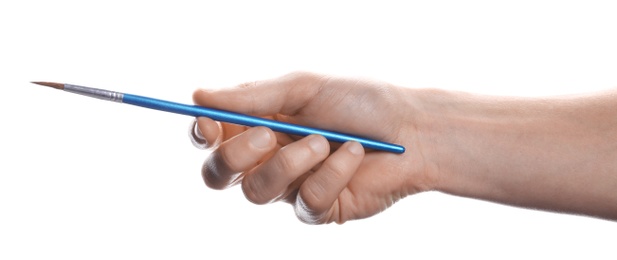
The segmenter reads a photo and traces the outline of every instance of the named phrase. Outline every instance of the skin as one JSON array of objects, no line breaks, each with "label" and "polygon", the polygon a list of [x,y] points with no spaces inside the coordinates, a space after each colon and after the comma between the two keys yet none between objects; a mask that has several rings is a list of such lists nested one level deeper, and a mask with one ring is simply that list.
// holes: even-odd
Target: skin
[{"label": "skin", "polygon": [[248,83],[232,88],[214,91],[196,90],[193,97],[196,104],[276,119],[282,121],[345,132],[403,145],[408,149],[403,155],[365,150],[356,142],[341,144],[330,143],[321,136],[295,137],[275,132],[263,127],[252,128],[216,122],[207,118],[198,118],[191,135],[195,145],[212,151],[205,160],[202,174],[207,187],[223,190],[239,183],[247,199],[256,204],[284,201],[290,203],[301,221],[312,224],[339,223],[368,217],[381,212],[400,199],[412,194],[431,190],[523,207],[585,215],[617,220],[617,108],[617,91],[571,96],[540,98],[495,97],[439,90],[403,88],[386,83],[359,79],[341,78],[297,71],[279,78]]}]

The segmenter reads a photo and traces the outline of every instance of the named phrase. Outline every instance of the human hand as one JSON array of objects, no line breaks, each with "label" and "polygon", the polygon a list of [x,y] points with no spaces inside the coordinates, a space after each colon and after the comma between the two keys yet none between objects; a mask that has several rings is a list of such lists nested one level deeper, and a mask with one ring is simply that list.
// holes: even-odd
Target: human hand
[{"label": "human hand", "polygon": [[407,153],[401,154],[364,150],[358,142],[348,142],[342,145],[331,143],[321,136],[313,135],[302,138],[274,132],[264,127],[249,127],[217,122],[207,118],[198,118],[191,136],[194,143],[212,149],[202,166],[202,175],[207,186],[216,189],[224,189],[240,183],[247,199],[254,203],[263,204],[280,200],[292,204],[299,219],[304,222],[314,224],[335,222],[342,223],[348,220],[368,217],[380,212],[407,195],[431,189],[433,175],[424,162],[414,124],[414,108],[405,89],[384,83],[355,79],[339,78],[300,72],[274,79],[247,83],[234,88],[215,91],[197,90],[193,96],[194,102],[199,105],[270,118],[281,121],[353,134],[393,143],[399,143],[407,148]]}]

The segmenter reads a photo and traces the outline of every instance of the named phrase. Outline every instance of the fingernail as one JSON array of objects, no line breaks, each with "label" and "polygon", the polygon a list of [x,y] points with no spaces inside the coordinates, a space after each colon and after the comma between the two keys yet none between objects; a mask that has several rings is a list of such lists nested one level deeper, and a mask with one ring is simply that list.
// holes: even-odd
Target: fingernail
[{"label": "fingernail", "polygon": [[270,139],[271,137],[269,133],[265,129],[261,128],[255,128],[250,135],[250,143],[255,147],[261,149],[268,147],[270,143]]},{"label": "fingernail", "polygon": [[195,121],[194,126],[194,132],[197,138],[198,138],[205,141],[205,138],[200,129],[197,123],[197,121]]},{"label": "fingernail", "polygon": [[350,142],[347,146],[348,151],[353,154],[355,155],[359,155],[363,153],[363,149],[362,145],[357,142]]},{"label": "fingernail", "polygon": [[325,143],[322,139],[322,137],[316,136],[312,136],[308,142],[309,145],[311,149],[315,152],[320,152],[326,149],[326,141]]},{"label": "fingernail", "polygon": [[189,136],[192,143],[196,148],[201,149],[205,149],[209,146],[205,138],[201,132],[199,128],[196,120],[195,119],[192,126],[189,130]]}]

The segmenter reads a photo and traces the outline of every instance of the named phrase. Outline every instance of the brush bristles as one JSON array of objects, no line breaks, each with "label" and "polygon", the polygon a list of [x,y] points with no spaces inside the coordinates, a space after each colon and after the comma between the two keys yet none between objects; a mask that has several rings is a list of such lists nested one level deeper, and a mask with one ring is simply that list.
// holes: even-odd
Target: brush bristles
[{"label": "brush bristles", "polygon": [[64,89],[64,84],[51,82],[30,82],[36,84],[50,87],[62,90]]}]

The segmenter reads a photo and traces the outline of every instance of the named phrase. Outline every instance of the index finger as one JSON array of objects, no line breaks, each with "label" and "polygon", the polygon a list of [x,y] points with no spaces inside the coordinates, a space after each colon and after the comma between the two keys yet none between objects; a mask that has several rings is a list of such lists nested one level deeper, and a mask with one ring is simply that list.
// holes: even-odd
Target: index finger
[{"label": "index finger", "polygon": [[326,80],[325,76],[317,74],[302,72],[295,72],[279,78],[242,84],[234,88],[213,91],[205,90],[198,90],[194,92],[193,99],[196,104],[204,106],[258,116],[264,116],[278,114],[292,115],[307,104],[318,92],[322,85]]}]

